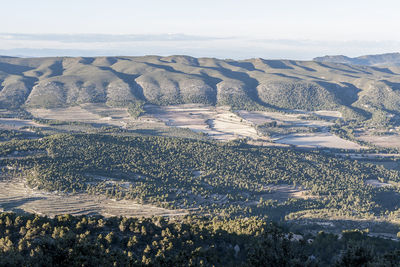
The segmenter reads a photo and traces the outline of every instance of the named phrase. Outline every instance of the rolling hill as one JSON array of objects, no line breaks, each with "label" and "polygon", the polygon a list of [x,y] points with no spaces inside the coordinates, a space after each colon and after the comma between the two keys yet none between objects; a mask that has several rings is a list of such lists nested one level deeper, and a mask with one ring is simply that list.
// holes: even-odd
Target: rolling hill
[{"label": "rolling hill", "polygon": [[319,57],[313,59],[316,61],[322,62],[341,63],[355,65],[378,66],[400,66],[400,53],[385,53],[387,54],[370,55],[366,55],[353,58],[341,55],[329,56]]},{"label": "rolling hill", "polygon": [[224,60],[212,58],[195,58],[187,56],[144,56],[142,57],[98,57],[94,58],[80,57],[26,58],[0,57],[0,108],[13,109],[29,107],[42,107],[47,108],[73,106],[83,103],[105,103],[111,106],[125,106],[138,101],[160,105],[191,103],[202,103],[212,105],[228,105],[235,109],[247,109],[258,110],[263,109],[340,110],[349,118],[359,117],[366,118],[378,110],[389,116],[396,117],[400,112],[400,66],[382,67],[352,65],[328,62],[329,60],[306,61],[253,59],[243,60]]}]

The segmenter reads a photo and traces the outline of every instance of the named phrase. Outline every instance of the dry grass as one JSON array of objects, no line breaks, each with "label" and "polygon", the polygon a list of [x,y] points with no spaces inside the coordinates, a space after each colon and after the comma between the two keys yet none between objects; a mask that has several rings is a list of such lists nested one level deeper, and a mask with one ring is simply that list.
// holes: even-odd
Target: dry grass
[{"label": "dry grass", "polygon": [[75,106],[66,108],[61,108],[45,109],[39,108],[31,109],[27,110],[32,113],[35,117],[47,119],[71,122],[74,121],[78,122],[91,123],[96,123],[115,126],[122,127],[126,127],[135,120],[128,113],[126,108],[122,108],[110,107],[100,103],[94,104],[83,104],[79,106]]},{"label": "dry grass", "polygon": [[358,135],[357,138],[363,141],[373,144],[377,146],[391,148],[400,148],[400,135],[396,133],[388,135],[377,136],[372,133],[368,132],[365,132]]},{"label": "dry grass", "polygon": [[31,120],[20,119],[14,118],[0,118],[0,127],[1,129],[12,130],[17,130],[23,127],[30,126],[36,127],[40,127],[44,125],[42,125],[37,123]]},{"label": "dry grass", "polygon": [[96,196],[85,194],[75,194],[71,195],[58,193],[49,193],[31,189],[21,180],[0,180],[0,210],[9,211],[22,211],[40,214],[42,215],[53,216],[60,214],[85,215],[102,215],[107,217],[114,216],[139,217],[164,216],[177,216],[189,213],[184,210],[170,210],[146,204],[140,204],[131,200],[116,200],[108,199],[104,196]]},{"label": "dry grass", "polygon": [[[321,147],[345,149],[361,149],[360,145],[340,138],[327,132],[326,128],[334,123],[325,121],[307,119],[307,116],[316,114],[331,118],[337,118],[341,116],[340,112],[334,111],[302,112],[287,114],[276,112],[239,111],[235,114],[229,110],[229,107],[221,106],[217,107],[199,104],[189,104],[166,106],[147,105],[145,115],[136,120],[129,116],[126,108],[111,107],[97,102],[96,104],[87,104],[66,108],[42,109],[32,109],[28,110],[36,117],[62,121],[75,121],[89,123],[95,123],[120,127],[129,129],[146,128],[174,127],[181,128],[186,128],[196,132],[204,133],[210,138],[221,141],[227,141],[242,138],[248,138],[254,145],[294,145],[304,147]],[[271,138],[257,134],[256,126],[270,121],[276,121],[278,126],[292,128],[319,128],[322,132],[316,133],[288,133],[275,136]],[[10,127],[20,127],[28,125],[41,126],[28,120],[0,119],[0,125]]]},{"label": "dry grass", "polygon": [[277,185],[269,185],[264,188],[265,190],[269,191],[269,193],[262,196],[270,199],[274,199],[284,201],[290,198],[306,199],[315,198],[317,197],[312,195],[311,195],[309,191],[297,186],[290,185],[284,184],[281,184]]},{"label": "dry grass", "polygon": [[324,132],[320,133],[306,133],[292,134],[285,136],[278,137],[274,141],[278,143],[288,144],[295,145],[301,147],[317,148],[320,147],[332,148],[341,149],[349,149],[358,150],[364,148],[364,147],[354,142],[347,140],[343,139],[328,132]]},{"label": "dry grass", "polygon": [[182,105],[166,106],[163,107],[153,106],[146,108],[150,115],[163,122],[168,126],[171,126],[189,129],[196,132],[202,132],[214,139],[223,141],[227,141],[239,138],[247,137],[256,139],[260,138],[252,124],[241,118],[235,114],[229,111],[228,107],[215,107],[197,104],[186,104]]},{"label": "dry grass", "polygon": [[[185,104],[164,107],[152,106],[147,108],[150,115],[170,126],[185,128],[198,132],[202,132],[206,134],[211,138],[222,141],[227,141],[239,138],[249,138],[253,144],[270,146],[272,140],[276,144],[286,144],[304,147],[321,147],[345,149],[361,149],[361,146],[351,141],[345,140],[330,133],[326,132],[326,128],[334,123],[320,120],[309,120],[302,118],[314,113],[299,112],[294,114],[286,114],[277,112],[247,111],[238,111],[238,115],[234,114],[226,107],[214,107],[205,105],[193,104]],[[267,137],[258,135],[255,126],[272,121],[276,121],[278,125],[289,127],[298,127],[319,128],[324,132],[313,133],[293,134],[278,136],[272,139]],[[320,111],[321,115],[335,118],[341,116],[340,112],[334,111]]]}]

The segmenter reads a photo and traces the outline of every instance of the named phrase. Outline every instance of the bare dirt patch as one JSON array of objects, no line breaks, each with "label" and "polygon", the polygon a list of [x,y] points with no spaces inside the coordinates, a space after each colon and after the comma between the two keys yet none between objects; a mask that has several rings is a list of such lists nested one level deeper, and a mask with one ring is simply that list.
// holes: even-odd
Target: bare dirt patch
[{"label": "bare dirt patch", "polygon": [[[204,134],[213,139],[221,141],[227,141],[242,138],[252,140],[254,144],[271,145],[294,145],[302,147],[321,147],[345,149],[359,149],[363,147],[355,143],[341,138],[327,132],[327,127],[334,123],[328,121],[307,119],[308,116],[315,115],[332,118],[340,117],[341,113],[336,111],[298,112],[289,114],[277,112],[249,111],[237,111],[237,115],[230,111],[228,107],[217,107],[199,104],[190,104],[166,106],[145,105],[146,114],[138,119],[133,119],[128,113],[126,108],[110,107],[104,104],[81,104],[83,105],[66,108],[44,109],[32,109],[28,110],[36,117],[62,121],[72,121],[110,125],[130,129],[134,129],[142,127],[157,128],[161,123],[165,127],[173,127],[185,129]],[[276,122],[279,131],[272,135],[260,133],[257,126],[269,122]]]},{"label": "bare dirt patch", "polygon": [[45,119],[72,122],[97,123],[121,127],[125,127],[134,120],[128,113],[126,108],[122,108],[110,107],[106,105],[102,104],[83,104],[79,106],[64,108],[42,109],[29,109],[28,111],[36,117]]},{"label": "bare dirt patch", "polygon": [[49,193],[31,189],[21,180],[12,179],[14,180],[0,180],[0,210],[7,211],[22,211],[50,216],[54,216],[60,214],[85,215],[102,215],[107,217],[114,216],[139,217],[162,216],[177,216],[189,213],[184,210],[170,210],[146,204],[140,204],[132,200],[118,200],[108,199],[104,196],[81,194],[76,194],[72,195],[57,193]]},{"label": "bare dirt patch", "polygon": [[337,111],[319,110],[321,111],[317,111],[311,112],[311,114],[315,114],[321,116],[321,117],[326,119],[335,120],[341,118],[342,118],[342,116],[341,112]]},{"label": "bare dirt patch", "polygon": [[226,107],[215,107],[198,104],[183,104],[185,105],[163,106],[165,107],[153,106],[145,107],[148,114],[163,122],[168,126],[183,128],[187,128],[193,131],[205,133],[211,138],[224,141],[247,137],[252,138],[260,138],[252,124],[233,113]]},{"label": "bare dirt patch", "polygon": [[1,129],[10,130],[18,130],[22,128],[23,127],[43,127],[43,125],[37,123],[31,120],[14,118],[0,118],[0,127]]},{"label": "bare dirt patch", "polygon": [[[341,116],[340,112],[334,111],[302,112],[288,114],[277,112],[247,111],[239,110],[236,114],[232,112],[226,107],[215,107],[198,104],[185,104],[183,105],[177,105],[160,107],[158,106],[148,106],[146,109],[148,114],[170,126],[183,128],[187,128],[196,132],[202,132],[214,139],[223,141],[227,141],[239,138],[248,138],[254,141],[253,144],[261,144],[269,146],[272,141],[277,144],[281,144],[294,145],[304,147],[323,147],[345,149],[359,149],[363,147],[355,143],[341,138],[327,132],[327,127],[334,124],[328,121],[305,119],[304,117],[317,114],[327,117],[336,118]],[[280,126],[307,129],[317,128],[320,132],[301,133],[278,135],[273,138],[261,135],[256,131],[256,126],[274,121]]]},{"label": "bare dirt patch", "polygon": [[363,132],[363,133],[358,134],[357,138],[363,141],[373,144],[377,146],[391,148],[400,148],[400,135],[396,133],[391,134],[387,135],[375,135],[371,133],[367,132]]},{"label": "bare dirt patch", "polygon": [[268,185],[264,187],[264,191],[265,189],[269,193],[263,196],[270,199],[274,199],[284,201],[290,198],[306,199],[315,198],[316,198],[316,196],[311,195],[309,191],[297,186],[284,184],[281,184],[277,185]]},{"label": "bare dirt patch", "polygon": [[[298,112],[288,114],[277,112],[251,111],[239,111],[238,114],[245,119],[255,125],[261,125],[267,123],[275,122],[279,129],[288,132],[285,134],[275,134],[271,139],[276,143],[292,145],[303,147],[317,148],[322,147],[344,149],[360,149],[363,147],[356,143],[343,139],[328,132],[327,127],[333,125],[333,123],[328,121],[307,119],[308,116],[313,115],[317,115],[321,117],[332,119],[339,118],[342,113],[335,111]],[[310,128],[310,132],[298,133],[295,131],[304,131]],[[311,129],[317,129],[318,132],[311,131]]]},{"label": "bare dirt patch", "polygon": [[309,133],[293,134],[285,136],[278,137],[274,140],[276,143],[289,144],[299,146],[299,147],[318,148],[322,147],[340,149],[349,149],[358,150],[364,148],[364,147],[354,142],[343,139],[328,132],[324,132],[320,133]]}]

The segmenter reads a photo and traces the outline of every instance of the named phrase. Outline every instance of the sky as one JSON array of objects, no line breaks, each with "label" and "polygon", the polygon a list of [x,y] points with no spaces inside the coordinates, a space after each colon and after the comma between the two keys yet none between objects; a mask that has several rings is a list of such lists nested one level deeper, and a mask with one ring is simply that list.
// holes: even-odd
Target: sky
[{"label": "sky", "polygon": [[323,55],[344,54],[348,56],[394,52],[400,52],[400,17],[398,13],[400,9],[400,1],[396,0],[334,0],[282,0],[278,1],[260,0],[204,0],[200,1],[180,0],[150,0],[144,1],[128,0],[67,0],[2,0],[2,16],[0,16],[0,54],[5,55],[39,56],[72,55],[92,56],[99,55],[135,55],[156,54],[161,55],[180,54],[237,59],[257,57],[272,58],[308,59]]}]

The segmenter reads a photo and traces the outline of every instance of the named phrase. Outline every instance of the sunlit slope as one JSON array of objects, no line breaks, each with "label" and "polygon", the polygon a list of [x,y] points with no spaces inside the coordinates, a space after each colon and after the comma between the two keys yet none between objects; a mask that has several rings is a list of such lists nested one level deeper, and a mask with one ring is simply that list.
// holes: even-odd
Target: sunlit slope
[{"label": "sunlit slope", "polygon": [[319,110],[349,110],[366,114],[376,109],[395,114],[400,111],[399,101],[400,97],[400,69],[396,67],[381,67],[355,66],[337,63],[309,61],[250,59],[240,61],[209,58],[195,58],[187,56],[143,56],[145,57],[51,58],[22,58],[0,57],[0,108],[15,108],[28,106],[47,108],[69,106],[85,103],[105,103],[116,106],[123,106],[139,100],[160,105],[190,103],[201,103],[215,105],[227,105],[240,109],[260,109],[267,107],[286,109]]}]

